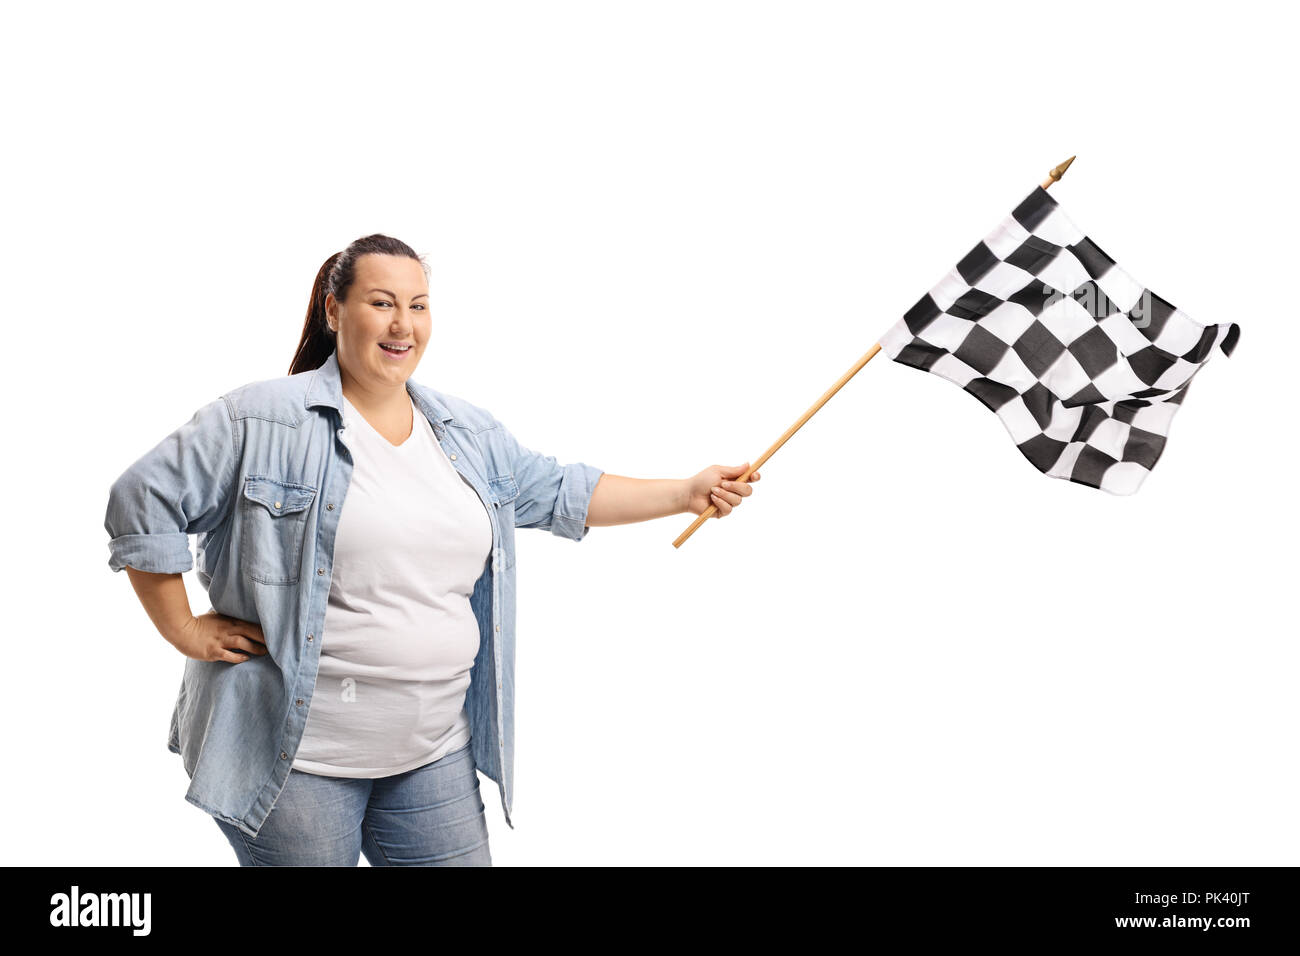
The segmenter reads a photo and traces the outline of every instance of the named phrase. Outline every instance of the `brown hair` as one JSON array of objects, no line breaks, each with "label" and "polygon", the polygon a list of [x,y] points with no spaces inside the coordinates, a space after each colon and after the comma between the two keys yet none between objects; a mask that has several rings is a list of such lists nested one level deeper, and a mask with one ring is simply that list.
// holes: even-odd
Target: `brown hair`
[{"label": "brown hair", "polygon": [[332,292],[338,301],[345,302],[349,290],[354,281],[356,262],[361,256],[374,253],[408,257],[420,263],[428,276],[428,266],[409,245],[397,239],[381,234],[373,234],[355,240],[344,250],[330,256],[320,268],[314,282],[301,339],[289,371],[290,375],[319,368],[336,348],[336,333],[330,329],[326,317],[325,304],[327,295]]}]

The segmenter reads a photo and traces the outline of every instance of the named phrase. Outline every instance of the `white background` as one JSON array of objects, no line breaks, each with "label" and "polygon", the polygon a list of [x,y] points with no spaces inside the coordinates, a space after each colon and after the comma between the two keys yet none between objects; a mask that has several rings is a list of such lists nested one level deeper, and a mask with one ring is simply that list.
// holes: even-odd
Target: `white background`
[{"label": "white background", "polygon": [[[23,5],[7,9],[0,61],[4,84],[5,501],[5,864],[235,864],[233,851],[206,813],[182,800],[188,778],[164,743],[184,661],[154,630],[124,574],[110,573],[103,517],[111,480],[202,405],[239,384],[287,373],[318,266],[355,237],[378,231],[401,237],[431,262],[435,335],[415,379],[487,407],[529,447],[621,475],[677,478],[757,457],[1061,159],[1080,157],[1051,195],[1128,272],[1202,322],[1240,322],[1241,345],[1197,375],[1160,463],[1137,495],[1123,498],[1041,475],[1017,452],[998,418],[950,383],[877,357],[765,465],[752,499],[673,549],[691,515],[595,530],[580,545],[538,531],[519,534],[516,830],[505,826],[496,785],[482,778],[495,864],[1296,864],[1294,378],[1296,352],[1293,27],[1285,7],[1036,3],[988,5],[777,3],[372,3]],[[210,607],[192,571],[185,576],[195,614]]]}]

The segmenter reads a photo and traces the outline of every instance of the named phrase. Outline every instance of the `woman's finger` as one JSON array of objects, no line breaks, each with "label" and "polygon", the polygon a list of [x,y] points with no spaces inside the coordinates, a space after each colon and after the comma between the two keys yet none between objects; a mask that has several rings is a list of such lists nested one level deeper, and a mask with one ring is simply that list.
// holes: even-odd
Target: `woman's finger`
[{"label": "woman's finger", "polygon": [[236,620],[232,629],[234,633],[241,635],[258,644],[265,644],[265,637],[260,625],[255,622]]},{"label": "woman's finger", "polygon": [[741,497],[738,493],[726,490],[721,486],[727,483],[725,482],[713,488],[713,493],[718,495],[727,503],[732,506],[736,506],[740,503]]},{"label": "woman's finger", "polygon": [[724,490],[733,491],[743,497],[752,494],[752,490],[747,483],[731,481],[723,481],[719,484]]},{"label": "woman's finger", "polygon": [[725,501],[716,493],[711,492],[711,498],[714,504],[718,509],[719,516],[724,516],[730,513],[732,509],[730,503]]},{"label": "woman's finger", "polygon": [[265,640],[260,631],[256,632],[242,631],[238,635],[246,638],[254,644],[265,650]]},{"label": "woman's finger", "polygon": [[233,643],[228,645],[228,649],[246,651],[256,656],[264,655],[269,652],[264,645],[241,635],[236,635]]}]

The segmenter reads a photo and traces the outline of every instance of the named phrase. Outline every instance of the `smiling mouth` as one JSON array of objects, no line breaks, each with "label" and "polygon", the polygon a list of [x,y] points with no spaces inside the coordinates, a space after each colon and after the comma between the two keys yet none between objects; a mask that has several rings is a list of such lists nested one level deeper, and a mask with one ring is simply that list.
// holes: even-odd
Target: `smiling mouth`
[{"label": "smiling mouth", "polygon": [[379,344],[381,349],[394,358],[400,358],[411,352],[414,349],[410,346],[403,348],[398,348],[387,345]]}]

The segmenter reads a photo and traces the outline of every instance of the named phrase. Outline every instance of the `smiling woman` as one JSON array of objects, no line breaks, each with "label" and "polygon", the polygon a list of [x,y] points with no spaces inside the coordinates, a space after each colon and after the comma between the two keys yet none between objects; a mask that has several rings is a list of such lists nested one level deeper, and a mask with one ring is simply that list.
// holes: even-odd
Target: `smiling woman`
[{"label": "smiling woman", "polygon": [[[329,258],[317,274],[301,339],[288,376],[242,385],[210,403],[125,472],[112,487],[106,519],[113,570],[129,568],[133,586],[160,632],[188,658],[167,746],[182,757],[191,781],[186,799],[211,814],[243,865],[355,864],[363,851],[372,865],[491,864],[478,772],[499,784],[505,821],[510,822],[514,764],[515,528],[534,528],[580,542],[592,528],[716,508],[722,518],[753,492],[750,483],[734,481],[749,465],[711,466],[687,479],[643,479],[614,475],[581,461],[567,464],[523,446],[488,410],[414,381],[413,373],[432,337],[426,267],[409,245],[388,236],[371,234]],[[192,616],[179,573],[189,569],[188,534],[198,534],[199,578],[214,603],[207,614]]]}]

